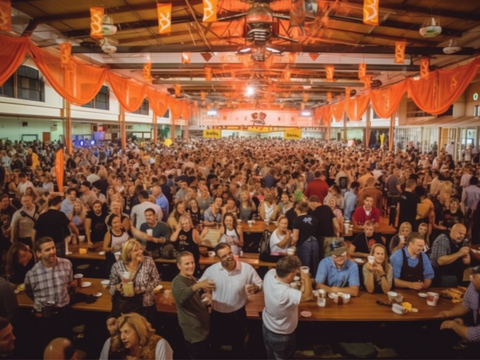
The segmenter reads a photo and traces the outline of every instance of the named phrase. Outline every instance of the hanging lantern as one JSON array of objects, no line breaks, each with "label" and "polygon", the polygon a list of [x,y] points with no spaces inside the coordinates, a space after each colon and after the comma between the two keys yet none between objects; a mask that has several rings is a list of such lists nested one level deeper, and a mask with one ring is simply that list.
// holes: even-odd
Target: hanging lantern
[{"label": "hanging lantern", "polygon": [[395,44],[395,58],[394,63],[403,64],[404,64],[405,51],[406,43],[405,41],[396,41]]},{"label": "hanging lantern", "polygon": [[326,71],[326,77],[327,81],[332,82],[334,81],[334,66],[327,66],[325,67]]},{"label": "hanging lantern", "polygon": [[60,58],[61,66],[64,67],[68,65],[70,63],[71,59],[71,54],[72,44],[68,42],[65,42],[60,44]]},{"label": "hanging lantern", "polygon": [[207,81],[211,81],[212,79],[212,69],[209,67],[205,67],[205,80]]},{"label": "hanging lantern", "polygon": [[364,63],[360,63],[359,66],[358,74],[358,78],[361,80],[362,79],[366,76],[366,64]]},{"label": "hanging lantern", "polygon": [[163,4],[157,3],[157,12],[158,20],[159,34],[166,34],[171,32],[171,11],[172,5],[171,3],[167,4]]},{"label": "hanging lantern", "polygon": [[367,25],[371,25],[376,26],[378,25],[379,11],[379,1],[381,0],[364,0],[363,15],[363,23]]},{"label": "hanging lantern", "polygon": [[91,29],[90,36],[93,38],[103,38],[103,33],[102,28],[104,12],[104,8],[98,7],[91,7],[90,10],[90,16],[91,14],[90,23],[90,31]]},{"label": "hanging lantern", "polygon": [[203,14],[204,14],[203,18],[203,22],[213,22],[217,21],[217,0],[203,0]]},{"label": "hanging lantern", "polygon": [[420,77],[421,79],[428,78],[429,72],[429,67],[430,63],[429,58],[425,57],[421,57],[423,58],[420,58]]},{"label": "hanging lantern", "polygon": [[191,56],[189,52],[184,52],[181,57],[182,63],[186,63],[186,64],[190,63],[191,59]]},{"label": "hanging lantern", "polygon": [[327,92],[327,102],[331,102],[332,100],[332,93],[331,92]]},{"label": "hanging lantern", "polygon": [[152,81],[151,70],[151,63],[145,63],[143,67],[143,79],[147,81]]},{"label": "hanging lantern", "polygon": [[174,88],[175,90],[175,95],[176,97],[180,97],[181,93],[181,86],[177,84],[177,86],[176,84]]},{"label": "hanging lantern", "polygon": [[0,0],[0,31],[11,31],[11,1],[9,0]]},{"label": "hanging lantern", "polygon": [[206,96],[206,93],[203,91],[202,90],[200,96],[201,94],[201,100],[205,100]]}]

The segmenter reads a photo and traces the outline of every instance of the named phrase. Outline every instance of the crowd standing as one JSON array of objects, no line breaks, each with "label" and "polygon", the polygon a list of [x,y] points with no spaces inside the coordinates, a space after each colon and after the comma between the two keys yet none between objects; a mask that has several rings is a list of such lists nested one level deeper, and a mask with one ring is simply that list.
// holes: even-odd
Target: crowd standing
[{"label": "crowd standing", "polygon": [[[39,347],[49,349],[48,343],[57,338],[54,348],[71,346],[59,338],[71,338],[70,300],[75,291],[72,263],[67,259],[66,244],[86,241],[90,247],[102,241],[106,255],[106,275],[110,280],[112,312],[107,324],[111,336],[105,343],[100,358],[173,358],[172,349],[166,340],[155,334],[155,303],[153,289],[159,284],[160,275],[153,259],[160,257],[176,258],[179,272],[171,284],[187,354],[192,358],[205,358],[217,352],[222,343],[230,343],[236,357],[246,357],[244,340],[248,334],[245,304],[248,296],[264,291],[265,303],[262,319],[265,350],[268,358],[290,358],[294,354],[298,303],[313,300],[313,291],[341,292],[356,296],[362,291],[386,293],[393,288],[428,289],[431,285],[445,287],[468,286],[464,302],[439,317],[454,318],[473,312],[474,324],[455,319],[442,322],[441,329],[449,329],[472,344],[480,342],[479,308],[480,268],[475,266],[470,273],[470,281],[464,281],[464,271],[478,260],[471,256],[471,244],[480,244],[480,221],[479,150],[470,146],[457,164],[445,149],[422,154],[410,143],[405,152],[347,147],[342,143],[313,140],[290,141],[267,139],[222,139],[179,142],[169,147],[156,144],[138,144],[129,140],[123,151],[117,143],[107,143],[87,148],[75,148],[72,154],[64,154],[64,192],[58,192],[54,162],[60,144],[30,143],[0,141],[0,222],[0,248],[4,257],[2,272],[11,284],[25,284],[25,291],[34,301],[33,320],[39,332]],[[278,264],[261,279],[252,267],[237,259],[247,245],[240,222],[255,220],[276,221],[277,227],[268,237],[269,254]],[[202,273],[199,265],[200,245],[212,227],[218,227],[221,237],[214,251],[220,261]],[[14,304],[0,314],[0,344],[4,335],[8,342],[1,349],[3,355],[13,350],[12,324],[16,326]],[[391,239],[377,231],[383,218],[399,230]],[[361,232],[355,238],[343,238],[344,228],[351,224]],[[361,270],[350,258],[374,256]],[[306,265],[312,276],[299,270]]]}]

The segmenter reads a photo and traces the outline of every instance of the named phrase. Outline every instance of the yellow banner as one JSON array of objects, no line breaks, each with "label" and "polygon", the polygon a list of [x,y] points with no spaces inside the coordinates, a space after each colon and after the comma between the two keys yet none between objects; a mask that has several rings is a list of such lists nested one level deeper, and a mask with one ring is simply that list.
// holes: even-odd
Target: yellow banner
[{"label": "yellow banner", "polygon": [[297,140],[302,139],[302,133],[301,129],[289,129],[291,130],[286,130],[284,133],[284,139],[293,139]]},{"label": "yellow banner", "polygon": [[216,129],[212,129],[210,130],[203,130],[203,137],[206,138],[221,138],[221,130]]}]

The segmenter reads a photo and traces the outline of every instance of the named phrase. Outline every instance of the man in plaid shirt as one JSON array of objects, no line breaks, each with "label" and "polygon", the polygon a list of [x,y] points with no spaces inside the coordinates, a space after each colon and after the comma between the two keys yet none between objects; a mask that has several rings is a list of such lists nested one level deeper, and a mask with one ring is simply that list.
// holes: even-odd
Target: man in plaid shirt
[{"label": "man in plaid shirt", "polygon": [[[34,249],[39,260],[31,270],[26,274],[25,281],[25,290],[28,296],[34,300],[34,305],[33,314],[40,338],[40,345],[42,350],[51,340],[57,337],[68,337],[71,332],[69,304],[70,300],[69,290],[75,287],[71,262],[67,259],[57,258],[55,244],[53,239],[49,237],[42,237],[35,242]],[[53,303],[53,310],[51,314],[43,311],[47,302]]]}]

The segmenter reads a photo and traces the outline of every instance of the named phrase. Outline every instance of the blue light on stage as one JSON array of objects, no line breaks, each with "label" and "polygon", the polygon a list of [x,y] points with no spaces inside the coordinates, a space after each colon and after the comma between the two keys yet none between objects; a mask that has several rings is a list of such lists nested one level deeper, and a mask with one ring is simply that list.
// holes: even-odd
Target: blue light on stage
[{"label": "blue light on stage", "polygon": [[80,146],[84,146],[84,141],[82,140],[80,140],[79,144]]},{"label": "blue light on stage", "polygon": [[92,146],[95,145],[95,140],[92,139],[91,141],[90,139],[90,143]]}]

